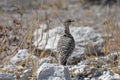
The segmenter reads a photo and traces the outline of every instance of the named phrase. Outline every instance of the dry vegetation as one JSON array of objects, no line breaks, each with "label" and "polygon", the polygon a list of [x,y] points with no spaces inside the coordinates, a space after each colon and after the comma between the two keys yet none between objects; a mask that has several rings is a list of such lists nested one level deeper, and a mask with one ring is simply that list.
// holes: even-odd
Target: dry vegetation
[{"label": "dry vegetation", "polygon": [[[27,48],[29,50],[30,54],[34,54],[34,53],[41,58],[45,57],[49,55],[55,55],[50,52],[45,51],[45,49],[41,50],[38,50],[36,46],[35,48],[32,44],[33,38],[33,33],[36,29],[40,28],[39,25],[43,22],[42,17],[36,14],[32,14],[36,16],[34,16],[32,17],[31,24],[24,23],[23,17],[24,15],[24,13],[19,9],[17,13],[19,16],[19,18],[17,19],[12,18],[12,22],[14,23],[12,27],[4,26],[5,25],[0,25],[0,63],[2,64],[4,63],[4,60],[9,60],[10,57],[15,55],[16,52],[20,49]],[[118,21],[111,19],[112,20],[107,20],[104,24],[104,26],[101,32],[101,33],[107,35],[104,37],[105,43],[105,45],[103,49],[104,50],[104,54],[106,55],[113,52],[119,52],[120,50],[120,23]],[[42,4],[41,9],[56,9],[54,8],[60,9],[63,4],[64,6],[64,2],[62,2],[54,0],[55,5],[51,4],[52,5],[43,5]],[[33,77],[35,78],[36,73],[35,73],[37,69],[35,61],[31,59],[31,57],[25,62],[17,64],[19,65],[26,66],[25,68],[27,68],[26,62],[32,62],[33,64]],[[92,3],[93,1],[95,4],[97,0],[78,0],[84,4],[88,3]],[[119,70],[116,67],[116,66],[113,61],[113,65],[111,67],[112,70],[117,73],[120,74]],[[44,22],[46,22],[49,27],[48,19],[49,21],[49,15],[45,15],[47,16],[44,16]],[[52,16],[53,15],[55,16],[59,14],[57,11],[53,12]],[[112,36],[114,40],[111,40],[109,36]],[[120,0],[114,0],[114,3],[118,3],[116,2]],[[101,0],[99,0],[97,3],[102,3]],[[116,63],[120,60],[120,56],[117,61],[116,59]],[[87,59],[89,59],[91,58],[87,56]],[[21,74],[18,74],[18,78],[19,76]],[[104,64],[106,63],[102,63],[100,64]],[[6,72],[10,72],[10,73],[12,72],[8,71]],[[110,1],[109,0],[105,0],[108,1]],[[42,32],[43,34],[45,33],[43,32]],[[41,42],[40,40],[39,44]],[[7,61],[5,62],[6,64],[7,62]],[[46,43],[47,45],[47,40]],[[96,56],[91,56],[94,57]],[[94,66],[96,65],[91,65]],[[18,71],[17,69],[16,72]],[[111,1],[113,0],[110,0]]]}]

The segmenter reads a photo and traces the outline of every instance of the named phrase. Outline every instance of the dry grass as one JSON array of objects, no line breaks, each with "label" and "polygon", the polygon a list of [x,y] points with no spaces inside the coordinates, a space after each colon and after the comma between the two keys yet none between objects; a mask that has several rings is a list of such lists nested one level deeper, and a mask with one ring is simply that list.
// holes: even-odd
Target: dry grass
[{"label": "dry grass", "polygon": [[[104,24],[106,24],[106,29],[105,30],[107,31],[104,31],[108,34],[107,35],[111,34],[112,35],[114,40],[111,40],[107,37],[105,38],[106,44],[104,47],[104,51],[106,54],[110,53],[119,52],[120,50],[120,37],[119,32],[120,34],[119,30],[120,32],[120,26],[117,21],[111,19],[110,21],[106,21],[108,22]],[[117,73],[120,74],[119,72],[118,65],[119,60],[120,62],[120,57],[119,54],[117,60],[115,60],[115,61],[111,59],[112,64],[111,65],[111,70],[112,70]],[[111,57],[113,57],[112,55]]]},{"label": "dry grass", "polygon": [[[12,71],[12,72],[8,70],[3,71],[3,72],[14,73],[16,72],[18,78],[20,77],[18,76],[22,75],[17,73],[17,72],[21,72],[20,73],[25,70],[26,68],[27,70],[27,66],[28,62],[31,62],[33,66],[32,68],[33,72],[33,73],[32,77],[36,78],[36,72],[38,68],[36,64],[36,61],[33,59],[31,57],[38,48],[37,47],[33,47],[32,43],[33,39],[33,31],[34,31],[39,28],[39,23],[40,25],[41,21],[39,17],[37,21],[34,20],[37,20],[33,18],[33,22],[30,27],[26,29],[24,33],[26,35],[22,35],[22,40],[20,40],[16,47],[11,50],[9,50],[10,52],[9,54],[13,53],[12,54],[13,57],[17,52],[19,50],[23,48],[27,48],[29,51],[30,55],[26,61],[18,63],[17,65],[20,65],[24,67],[24,69],[22,70],[21,71],[16,69],[14,70],[15,72]],[[8,34],[10,33],[7,33],[7,30],[10,30],[6,28],[8,27],[0,27],[1,32],[2,31],[6,31],[1,33],[2,39],[0,42],[0,51],[1,53],[5,51],[8,45],[9,47],[10,43],[9,45],[5,43],[9,43]],[[20,20],[22,20],[18,22],[17,20],[13,20],[15,27],[19,27],[21,29],[17,29],[17,31],[21,30],[23,27],[23,22],[21,13],[17,13],[20,14]],[[37,54],[40,54],[40,57],[38,58],[42,58],[48,56],[48,54],[45,50],[45,47],[42,52],[38,52],[37,50]],[[42,39],[42,38],[41,38],[40,42],[39,41],[38,46],[41,41]],[[4,56],[0,59],[2,60],[4,57]],[[17,34],[19,34],[18,32]],[[9,56],[8,54],[7,56]],[[35,24],[36,23],[38,24]],[[21,34],[20,35],[21,37]],[[48,38],[47,39],[48,41]]]},{"label": "dry grass", "polygon": [[79,0],[80,2],[85,4],[86,3],[98,4],[107,3],[107,4],[112,3],[113,4],[119,2],[118,0]]},{"label": "dry grass", "polygon": [[[16,65],[22,65],[25,69],[21,70],[21,72],[25,70],[26,69],[27,69],[27,65],[25,65],[29,62],[31,62],[33,66],[32,69],[33,72],[31,77],[32,77],[36,80],[36,72],[38,68],[37,64],[36,66],[36,61],[30,57],[34,54],[34,53],[38,55],[37,56],[41,59],[45,57],[52,56],[56,56],[51,52],[48,51],[44,48],[46,47],[45,45],[43,49],[44,50],[39,50],[37,45],[37,47],[36,47],[32,45],[33,37],[33,32],[38,29],[40,28],[39,25],[42,22],[41,17],[40,18],[37,14],[37,19],[36,21],[36,16],[34,16],[32,21],[33,23],[25,30],[24,35],[23,37],[22,35],[22,40],[18,41],[17,47],[15,47],[9,51],[13,54],[11,55],[14,56],[17,52],[19,49],[26,48],[29,50],[30,55],[28,59],[24,62],[19,63]],[[106,55],[113,52],[119,52],[120,50],[120,46],[119,48],[120,44],[120,26],[116,21],[111,19],[111,20],[106,21],[104,27],[105,25],[105,29],[103,29],[104,31],[102,32],[108,36],[104,37],[105,43],[103,50],[104,54]],[[3,33],[2,41],[1,39],[0,42],[0,52],[4,52],[7,48],[7,46],[3,45],[9,42],[8,37],[6,33],[7,32]],[[15,27],[21,28],[20,31],[23,27],[23,21],[22,19],[24,14],[19,11],[18,15],[19,14],[20,16],[20,21],[14,20],[13,19]],[[119,69],[117,67],[117,63],[116,65],[114,64],[120,61],[120,57],[118,57],[118,60],[117,58],[116,62],[112,60],[111,61],[112,63],[110,67],[112,71],[113,70],[116,73],[120,74]],[[88,60],[92,58],[96,58],[94,57],[98,56],[97,53],[95,55],[91,55],[91,56],[86,55],[86,59],[88,59]],[[49,17],[46,13],[46,16],[45,21],[48,27],[49,27],[49,21],[48,23]],[[58,6],[58,2],[56,2],[55,7],[56,5],[58,9],[59,8],[64,4],[60,3]],[[38,45],[40,44],[43,38],[44,31],[42,31],[42,34],[41,39],[38,43]],[[0,30],[5,31],[7,31],[6,27],[1,27],[0,25]],[[49,9],[50,7],[45,5],[40,8],[46,9]],[[46,37],[47,37],[46,41],[46,45],[48,45],[47,44],[49,37],[49,32]],[[114,41],[110,39],[109,34],[113,35]],[[99,62],[95,62],[92,66],[96,67],[96,66],[98,63]],[[52,14],[55,15],[55,16],[60,13],[56,13]],[[8,70],[7,71],[3,71],[6,72],[13,73]],[[84,1],[90,2],[88,1],[91,1],[91,0],[84,0]],[[16,70],[16,72],[20,72],[20,70]],[[16,75],[19,77],[20,75],[21,74]],[[100,63],[101,64],[106,64],[104,63]],[[76,64],[78,63],[76,60]],[[93,2],[95,0],[92,0]],[[83,1],[81,0],[79,0],[81,1]],[[53,5],[52,7],[54,7]],[[19,34],[18,32],[17,34]],[[19,29],[18,30],[19,32]],[[93,46],[94,48],[94,45]]]},{"label": "dry grass", "polygon": [[[25,35],[22,35],[20,34],[19,31],[24,29],[24,25],[28,25],[29,24],[24,24],[23,15],[24,17],[24,15],[20,8],[18,8],[18,13],[20,17],[19,18],[21,19],[13,19],[14,27],[17,27],[17,29],[13,29],[13,30],[17,30],[18,32],[19,33],[16,33],[21,35],[17,35],[17,36],[21,36],[22,38],[16,46],[10,50],[9,50],[12,55],[11,57],[15,55],[16,54],[18,50],[25,48],[27,48],[29,51],[30,57],[29,55],[28,59],[23,62],[17,63],[18,67],[19,65],[24,67],[24,69],[20,70],[22,71],[15,69],[14,72],[12,70],[12,72],[8,70],[2,71],[4,72],[13,73],[15,73],[16,71],[17,76],[19,78],[22,72],[28,68],[27,65],[28,63],[32,63],[33,67],[32,65],[32,77],[31,75],[30,80],[33,78],[35,79],[33,80],[37,80],[36,77],[36,72],[38,68],[38,65],[37,65],[35,60],[32,57],[31,59],[32,55],[37,54],[39,55],[36,55],[40,58],[39,59],[50,56],[51,56],[55,55],[53,53],[46,50],[45,49],[46,46],[48,41],[49,35],[49,30],[47,36],[46,35],[47,40],[46,38],[46,43],[43,49],[41,50],[38,49],[38,46],[36,46],[36,47],[32,45],[33,37],[33,32],[41,27],[38,26],[41,24],[42,21],[40,16],[39,18],[39,15],[35,14],[35,16],[33,16],[32,24],[30,25],[29,26],[27,29],[25,29],[23,33]],[[0,52],[4,52],[7,47],[7,46],[4,44],[9,43],[8,36],[9,38],[8,34],[10,33],[5,33],[8,31],[6,31],[7,29],[6,28],[8,27],[0,27],[0,31],[1,30],[6,32],[0,33],[2,34],[2,40],[0,42]],[[48,16],[46,13],[45,22],[49,28]],[[38,45],[40,44],[43,38],[44,31],[42,31],[42,34],[41,39],[38,43]],[[58,9],[61,5],[60,3],[59,6],[57,2],[56,4],[58,7]],[[1,61],[4,57],[4,55],[2,59],[1,57]],[[44,7],[43,5],[41,8]],[[20,72],[20,74],[18,73],[17,72],[19,72]],[[37,21],[36,19],[37,16]],[[7,62],[6,65],[8,62],[7,60]],[[56,16],[56,13],[55,14]]]}]

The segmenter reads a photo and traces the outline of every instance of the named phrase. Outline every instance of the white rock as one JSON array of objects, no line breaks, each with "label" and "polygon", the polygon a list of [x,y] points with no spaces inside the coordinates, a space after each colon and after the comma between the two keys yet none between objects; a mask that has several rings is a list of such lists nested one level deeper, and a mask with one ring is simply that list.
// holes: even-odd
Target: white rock
[{"label": "white rock", "polygon": [[0,80],[17,80],[15,76],[16,75],[14,75],[7,73],[1,73],[0,71]]},{"label": "white rock", "polygon": [[103,75],[102,75],[97,79],[102,80],[114,80],[114,73],[110,71],[104,71]]},{"label": "white rock", "polygon": [[37,76],[38,80],[71,80],[68,70],[68,69],[61,65],[55,64],[45,63],[41,66],[40,66],[37,72]]},{"label": "white rock", "polygon": [[7,71],[11,71],[12,72],[18,70],[22,70],[23,68],[20,64],[19,66],[15,65],[5,65],[2,69],[2,70]]},{"label": "white rock", "polygon": [[87,66],[89,65],[75,65],[70,67],[69,66],[69,71],[75,74],[76,75],[78,75],[84,73],[85,68],[89,67]]},{"label": "white rock", "polygon": [[120,80],[120,75],[118,74],[114,74],[114,79],[119,80]]},{"label": "white rock", "polygon": [[13,21],[11,20],[10,19],[7,23],[7,27],[13,27],[14,25]]},{"label": "white rock", "polygon": [[29,68],[29,70],[25,70],[21,76],[20,74],[20,79],[23,80],[29,80],[29,76],[30,78],[32,76],[32,72]]},{"label": "white rock", "polygon": [[[37,46],[37,44],[39,49],[43,49],[45,47],[47,49],[56,49],[58,40],[59,40],[60,36],[57,35],[57,28],[53,29],[52,29],[49,31],[49,35],[47,31],[45,34],[44,32],[42,36],[42,29],[38,29],[38,31],[35,31],[34,34],[34,41],[33,45]],[[49,36],[49,39],[47,39],[47,36]],[[35,33],[38,33],[36,36]],[[47,46],[46,44],[47,41]],[[60,29],[59,27],[58,29]],[[58,30],[58,32],[59,32],[59,31]],[[37,35],[38,35],[38,36],[37,37]],[[41,41],[41,42],[40,43],[40,41]]]},{"label": "white rock", "polygon": [[[97,52],[99,52],[100,50],[100,53],[103,46],[104,40],[103,42],[102,35],[92,28],[88,27],[77,27],[79,28],[74,27],[72,28],[71,29],[71,35],[72,33],[74,37],[76,42],[76,46],[77,46],[79,50],[80,47],[84,47],[89,48],[91,53],[93,52],[94,54],[94,50]],[[93,47],[94,45],[94,48]]]},{"label": "white rock", "polygon": [[13,57],[10,59],[10,62],[13,64],[15,64],[19,62],[24,61],[28,58],[29,54],[27,49],[21,49],[23,50],[19,50],[17,54]]},{"label": "white rock", "polygon": [[91,78],[91,80],[97,80],[95,78]]},{"label": "white rock", "polygon": [[61,80],[61,78],[59,77],[55,77],[50,80]]},{"label": "white rock", "polygon": [[[73,53],[70,57],[68,61],[70,61],[67,63],[72,63],[73,60],[73,62],[77,59],[78,61],[78,58],[80,62],[82,60],[80,59],[84,57],[84,55],[81,54],[87,54],[88,52],[88,54],[97,52],[98,53],[102,52],[102,48],[103,48],[104,41],[101,34],[97,32],[97,31],[90,27],[71,27],[70,29],[71,33],[73,36],[75,40],[76,45],[75,48],[74,52]],[[34,41],[33,45],[37,46],[38,44],[39,49],[43,49],[45,47],[47,49],[51,49],[56,50],[58,41],[60,37],[60,36],[63,32],[64,31],[64,27],[58,27],[54,28],[43,34],[43,37],[40,35],[39,34],[41,34],[41,32],[38,32],[42,30],[40,29],[39,28],[37,32],[39,36],[37,37],[39,37],[37,40],[35,34],[34,37]],[[49,36],[48,40],[46,36],[47,36],[49,35]],[[47,34],[48,32],[49,34]],[[82,55],[82,57],[80,56]],[[35,32],[36,34],[36,31]],[[41,43],[38,43],[39,42]]]},{"label": "white rock", "polygon": [[90,80],[90,78],[84,78],[84,80]]}]

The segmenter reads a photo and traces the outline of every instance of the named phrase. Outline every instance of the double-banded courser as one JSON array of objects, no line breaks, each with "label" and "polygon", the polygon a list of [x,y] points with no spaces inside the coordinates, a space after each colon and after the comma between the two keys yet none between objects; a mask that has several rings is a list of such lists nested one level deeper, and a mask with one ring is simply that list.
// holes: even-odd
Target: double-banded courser
[{"label": "double-banded courser", "polygon": [[75,42],[73,37],[70,32],[69,28],[70,24],[74,21],[70,19],[69,19],[65,21],[64,24],[65,28],[64,33],[60,38],[57,45],[58,56],[59,54],[58,58],[59,64],[66,65],[68,57],[71,55],[75,47]]}]

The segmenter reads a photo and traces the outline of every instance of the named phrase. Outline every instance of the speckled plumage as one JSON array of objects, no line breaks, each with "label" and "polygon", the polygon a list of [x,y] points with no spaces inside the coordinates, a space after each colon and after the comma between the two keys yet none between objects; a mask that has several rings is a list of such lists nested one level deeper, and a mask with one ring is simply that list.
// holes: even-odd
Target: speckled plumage
[{"label": "speckled plumage", "polygon": [[58,42],[57,49],[59,56],[59,63],[63,65],[66,65],[68,57],[71,55],[75,47],[75,42],[73,37],[70,33],[69,29],[69,25],[70,25],[72,21],[71,20],[67,20],[64,22],[65,28],[64,34],[60,37],[60,38]]}]

